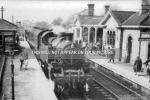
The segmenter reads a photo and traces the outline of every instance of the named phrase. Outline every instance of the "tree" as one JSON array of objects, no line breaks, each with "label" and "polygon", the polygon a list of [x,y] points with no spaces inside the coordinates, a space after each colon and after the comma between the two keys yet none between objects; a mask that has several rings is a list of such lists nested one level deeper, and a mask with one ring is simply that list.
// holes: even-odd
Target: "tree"
[{"label": "tree", "polygon": [[49,28],[49,24],[47,22],[43,21],[41,22],[37,22],[35,23],[35,27],[45,28],[48,29]]},{"label": "tree", "polygon": [[72,23],[74,19],[74,15],[72,15],[68,17],[68,21],[67,19],[66,21],[62,23],[62,27],[64,27],[66,29],[70,28]]},{"label": "tree", "polygon": [[52,21],[53,26],[54,25],[60,26],[62,24],[63,20],[61,17],[59,17],[55,19]]},{"label": "tree", "polygon": [[33,26],[34,22],[33,24],[32,21],[28,20],[23,20],[21,23],[24,28],[28,28]]},{"label": "tree", "polygon": [[110,5],[110,10],[117,11],[121,10],[121,8],[117,5]]}]

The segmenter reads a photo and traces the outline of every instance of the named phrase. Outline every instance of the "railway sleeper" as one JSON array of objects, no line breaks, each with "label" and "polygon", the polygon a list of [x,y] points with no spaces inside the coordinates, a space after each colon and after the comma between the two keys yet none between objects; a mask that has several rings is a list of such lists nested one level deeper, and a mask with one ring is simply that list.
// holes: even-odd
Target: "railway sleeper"
[{"label": "railway sleeper", "polygon": [[126,100],[142,100],[136,96],[132,96],[131,98],[131,95],[119,95],[122,97]]},{"label": "railway sleeper", "polygon": [[105,91],[107,90],[103,89],[99,86],[97,85],[99,84],[93,84],[92,86],[99,92],[107,99],[105,100],[115,100],[117,99],[111,96],[113,95],[111,95],[107,92]]},{"label": "railway sleeper", "polygon": [[106,99],[108,100],[116,100],[116,98],[110,97],[108,98]]},{"label": "railway sleeper", "polygon": [[89,94],[85,94],[86,99],[89,100],[94,100]]}]

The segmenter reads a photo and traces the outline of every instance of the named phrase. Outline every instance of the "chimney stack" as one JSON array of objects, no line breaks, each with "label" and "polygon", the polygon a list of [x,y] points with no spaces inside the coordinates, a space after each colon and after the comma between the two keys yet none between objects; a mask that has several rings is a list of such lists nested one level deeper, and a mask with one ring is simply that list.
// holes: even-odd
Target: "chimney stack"
[{"label": "chimney stack", "polygon": [[142,0],[141,5],[141,9],[140,14],[146,13],[146,12],[150,11],[150,0]]},{"label": "chimney stack", "polygon": [[109,5],[105,5],[104,8],[105,6],[105,14],[109,11],[110,7]]},{"label": "chimney stack", "polygon": [[94,16],[94,4],[88,4],[88,15],[90,16]]}]

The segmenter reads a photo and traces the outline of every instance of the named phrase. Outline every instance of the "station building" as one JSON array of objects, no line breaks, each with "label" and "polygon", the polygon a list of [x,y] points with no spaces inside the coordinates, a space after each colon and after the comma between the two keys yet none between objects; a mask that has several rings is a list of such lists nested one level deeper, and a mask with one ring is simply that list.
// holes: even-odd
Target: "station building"
[{"label": "station building", "polygon": [[0,52],[2,53],[6,52],[10,52],[10,49],[15,49],[17,43],[16,42],[16,34],[18,31],[18,27],[12,23],[6,20],[2,19],[0,19]]},{"label": "station building", "polygon": [[137,56],[140,56],[143,62],[150,58],[150,18],[150,0],[141,0],[141,10],[137,12],[127,11],[108,11],[103,18],[100,23],[101,26],[104,25],[103,32],[104,36],[103,37],[104,42],[106,42],[106,45],[110,45],[116,48],[116,53],[118,60],[126,63],[130,63],[134,64],[134,62]]},{"label": "station building", "polygon": [[133,64],[137,56],[140,56],[143,62],[150,58],[150,0],[141,0],[141,10],[137,12],[131,11],[114,11],[109,9],[109,6],[105,6],[105,12],[106,12],[104,16],[94,16],[94,4],[88,4],[88,10],[85,10],[77,15],[76,16],[73,22],[73,25],[72,30],[74,34],[74,42],[76,41],[80,42],[78,41],[86,40],[87,43],[97,43],[97,41],[101,40],[102,42],[102,48],[104,48],[109,45],[110,46],[114,47],[116,50],[116,58],[120,61],[127,63],[131,63]]}]

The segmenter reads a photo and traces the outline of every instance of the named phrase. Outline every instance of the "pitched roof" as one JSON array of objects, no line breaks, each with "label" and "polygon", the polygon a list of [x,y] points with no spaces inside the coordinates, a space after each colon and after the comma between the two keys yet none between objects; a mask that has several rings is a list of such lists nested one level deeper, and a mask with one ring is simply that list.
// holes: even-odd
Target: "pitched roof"
[{"label": "pitched roof", "polygon": [[14,30],[18,28],[18,27],[12,23],[6,20],[2,19],[0,19],[0,31],[1,29],[5,29]]},{"label": "pitched roof", "polygon": [[142,14],[139,14],[139,12],[136,12],[133,16],[123,23],[123,25],[143,25],[141,24],[149,25],[148,21],[147,23],[146,20],[149,21],[149,19],[145,19],[150,15],[150,11]]},{"label": "pitched roof", "polygon": [[141,25],[146,26],[150,26],[150,16],[148,16],[141,24]]},{"label": "pitched roof", "polygon": [[111,11],[111,13],[118,23],[118,24],[122,24],[124,22],[136,12],[126,11]]},{"label": "pitched roof", "polygon": [[85,9],[81,11],[77,14],[80,15],[88,15],[88,9]]},{"label": "pitched roof", "polygon": [[78,19],[81,24],[86,25],[98,25],[102,18],[102,16],[92,16],[82,15],[78,15]]}]

